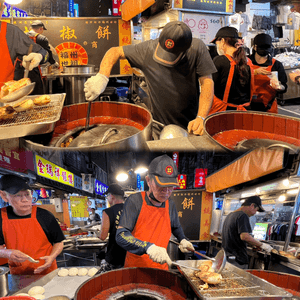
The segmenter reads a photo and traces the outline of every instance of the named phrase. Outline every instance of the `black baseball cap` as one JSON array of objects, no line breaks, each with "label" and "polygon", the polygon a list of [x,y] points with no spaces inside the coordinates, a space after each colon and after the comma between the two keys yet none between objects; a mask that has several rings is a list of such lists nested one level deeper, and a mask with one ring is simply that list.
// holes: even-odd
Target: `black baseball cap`
[{"label": "black baseball cap", "polygon": [[190,48],[192,41],[192,33],[189,27],[184,22],[178,21],[173,21],[168,23],[167,23],[160,34],[158,44],[154,53],[153,58],[156,62],[163,65],[168,67],[172,67],[176,65],[180,60],[188,48]]},{"label": "black baseball cap", "polygon": [[159,156],[152,160],[149,166],[148,174],[153,176],[156,184],[161,187],[175,186],[179,186],[178,179],[177,180],[178,174],[178,172],[177,167],[173,160],[167,155],[165,154],[166,155]]},{"label": "black baseball cap", "polygon": [[270,35],[263,33],[256,35],[253,41],[253,43],[255,46],[256,44],[258,48],[269,49],[272,47],[272,39]]},{"label": "black baseball cap", "polygon": [[45,27],[43,22],[39,20],[36,20],[32,22],[31,26],[34,27],[43,27],[44,30],[47,30],[46,27]]},{"label": "black baseball cap", "polygon": [[265,211],[262,206],[261,198],[258,196],[252,196],[248,198],[247,198],[242,205],[243,206],[249,206],[253,203],[257,205],[259,209],[258,211],[260,212],[264,212]]},{"label": "black baseball cap", "polygon": [[0,190],[8,192],[10,194],[14,195],[18,193],[19,191],[31,189],[28,184],[26,180],[18,176],[10,174],[6,174],[8,175],[3,175],[0,179]]},{"label": "black baseball cap", "polygon": [[124,197],[124,192],[121,186],[115,183],[114,183],[110,185],[109,186],[109,187],[105,193],[105,195],[109,194],[116,195],[120,195]]},{"label": "black baseball cap", "polygon": [[239,39],[242,37],[240,37],[237,29],[233,27],[225,26],[227,27],[224,27],[220,28],[215,37],[211,42],[211,43],[215,43],[218,38],[223,38],[227,37]]}]

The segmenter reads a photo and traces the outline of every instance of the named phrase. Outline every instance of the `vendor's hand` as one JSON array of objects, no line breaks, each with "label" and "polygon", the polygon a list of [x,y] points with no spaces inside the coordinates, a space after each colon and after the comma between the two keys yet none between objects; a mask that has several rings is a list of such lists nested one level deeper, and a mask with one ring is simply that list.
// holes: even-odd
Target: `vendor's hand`
[{"label": "vendor's hand", "polygon": [[28,68],[30,72],[31,70],[39,65],[43,58],[42,54],[38,53],[31,53],[28,55],[23,56],[22,66],[25,68],[26,68],[26,64],[29,60],[30,64]]},{"label": "vendor's hand", "polygon": [[154,244],[147,249],[146,253],[149,255],[150,259],[154,261],[155,262],[162,264],[167,263],[170,267],[172,264],[172,262],[165,248],[157,246]]},{"label": "vendor's hand", "polygon": [[269,244],[263,243],[262,244],[260,247],[260,248],[269,254],[273,248],[273,246],[272,248]]},{"label": "vendor's hand", "polygon": [[284,90],[284,87],[278,80],[274,79],[276,80],[271,79],[270,81],[270,85],[274,90],[279,91]]},{"label": "vendor's hand", "polygon": [[43,256],[45,257],[40,257],[39,260],[45,260],[45,264],[44,264],[41,266],[40,266],[34,270],[34,274],[38,274],[45,270],[46,269],[48,269],[51,265],[54,259],[53,257],[49,256]]},{"label": "vendor's hand", "polygon": [[95,76],[93,76],[86,81],[84,85],[84,89],[85,95],[87,101],[92,101],[100,95],[105,89],[109,81],[109,79],[104,75],[99,73]]},{"label": "vendor's hand", "polygon": [[179,250],[180,248],[181,252],[186,253],[186,252],[195,251],[194,247],[193,247],[192,243],[191,243],[185,239],[181,240],[181,241],[179,245]]},{"label": "vendor's hand", "polygon": [[58,62],[56,62],[50,66],[54,69],[59,69],[60,66]]},{"label": "vendor's hand", "polygon": [[28,256],[24,253],[18,250],[8,250],[6,251],[8,260],[13,262],[16,263],[21,263],[27,260],[28,260]]},{"label": "vendor's hand", "polygon": [[204,121],[203,119],[199,117],[199,119],[197,116],[197,118],[189,122],[188,127],[188,131],[189,133],[193,133],[195,135],[203,135],[204,131],[203,123]]},{"label": "vendor's hand", "polygon": [[271,73],[271,71],[269,71],[268,72],[267,67],[261,67],[254,70],[254,75],[270,75]]}]

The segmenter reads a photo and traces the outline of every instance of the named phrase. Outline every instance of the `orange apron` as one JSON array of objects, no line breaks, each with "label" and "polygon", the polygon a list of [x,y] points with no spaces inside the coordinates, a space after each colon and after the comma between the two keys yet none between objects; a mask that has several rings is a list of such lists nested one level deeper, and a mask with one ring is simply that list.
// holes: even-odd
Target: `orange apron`
[{"label": "orange apron", "polygon": [[[270,79],[267,75],[263,75],[259,74],[254,76],[255,86],[255,90],[254,95],[258,96],[252,100],[252,102],[256,102],[263,103],[266,108],[266,111],[269,112],[274,113],[278,113],[278,107],[276,97],[276,90],[273,89],[270,85]],[[272,65],[268,66],[266,70],[270,72],[271,72],[273,66],[276,60],[272,57]],[[257,69],[261,67],[257,65],[253,65],[253,69]]]},{"label": "orange apron", "polygon": [[228,100],[231,87],[236,63],[232,58],[231,56],[227,55],[226,56],[230,62],[230,68],[228,77],[225,90],[224,95],[222,100],[218,98],[214,95],[213,103],[211,108],[209,112],[209,116],[210,115],[217,112],[227,111],[226,110],[228,106],[237,108],[237,110],[241,110],[246,111],[245,107],[250,106],[251,101],[253,93],[254,81],[254,79],[252,65],[251,61],[247,58],[247,63],[250,67],[251,73],[250,97],[250,101],[246,103],[239,105],[228,103]]},{"label": "orange apron", "polygon": [[1,44],[0,51],[0,66],[1,64],[0,73],[0,88],[2,87],[4,83],[8,81],[13,80],[14,76],[14,66],[11,59],[6,39],[7,24],[6,22],[2,22],[0,21],[1,26],[0,37],[0,46]]},{"label": "orange apron", "polygon": [[[167,249],[168,244],[171,236],[171,225],[169,211],[169,200],[165,201],[165,206],[164,208],[147,205],[145,198],[145,192],[142,192],[141,195],[143,199],[142,207],[136,224],[132,234],[135,238],[145,241],[153,243],[157,246]],[[160,264],[152,261],[147,254],[141,256],[133,254],[127,251],[124,267],[145,267],[163,269],[168,270],[169,268],[167,264]]]},{"label": "orange apron", "polygon": [[[1,209],[2,219],[2,224],[5,243],[7,249],[16,249],[30,256],[35,259],[39,259],[41,257],[50,255],[53,248],[41,226],[36,218],[36,213],[37,207],[33,205],[32,209],[31,218],[21,219],[8,219],[6,207]],[[44,264],[45,260],[42,260],[38,263],[32,263],[27,260],[20,265],[20,266],[8,260],[11,274],[20,275],[33,275],[36,268]],[[55,259],[50,267],[39,274],[40,275],[47,274],[58,268]]]}]

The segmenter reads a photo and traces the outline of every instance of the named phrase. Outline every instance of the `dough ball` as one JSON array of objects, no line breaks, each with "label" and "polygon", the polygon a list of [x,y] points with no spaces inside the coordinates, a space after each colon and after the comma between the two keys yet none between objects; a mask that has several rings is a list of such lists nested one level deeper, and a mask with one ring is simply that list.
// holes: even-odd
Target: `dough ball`
[{"label": "dough ball", "polygon": [[16,296],[27,296],[28,297],[29,296],[30,298],[30,295],[26,293],[18,293],[20,294],[16,294]]},{"label": "dough ball", "polygon": [[88,273],[88,269],[86,268],[80,268],[78,272],[78,276],[86,276]]},{"label": "dough ball", "polygon": [[40,286],[35,286],[31,288],[28,292],[29,295],[32,296],[43,294],[45,293],[45,291],[44,287]]},{"label": "dough ball", "polygon": [[36,294],[31,297],[35,298],[36,300],[40,300],[45,299],[45,295],[41,294]]},{"label": "dough ball", "polygon": [[78,274],[78,268],[72,267],[74,268],[70,268],[68,274],[70,276],[77,276]]},{"label": "dough ball", "polygon": [[58,272],[58,276],[63,277],[70,275],[69,274],[69,270],[64,268],[60,269]]},{"label": "dough ball", "polygon": [[95,275],[98,270],[98,269],[94,267],[90,269],[89,268],[88,275],[89,276],[91,277]]}]

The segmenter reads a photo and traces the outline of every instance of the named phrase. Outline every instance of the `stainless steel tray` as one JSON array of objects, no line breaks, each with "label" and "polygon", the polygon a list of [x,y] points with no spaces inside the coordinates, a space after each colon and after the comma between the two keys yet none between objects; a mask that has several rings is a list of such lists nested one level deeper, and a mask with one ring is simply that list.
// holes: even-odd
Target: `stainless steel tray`
[{"label": "stainless steel tray", "polygon": [[[62,93],[63,94],[49,94],[51,102],[46,105],[41,106],[37,106],[27,111],[18,112],[16,115],[9,119],[4,120],[0,120],[0,139],[6,139],[27,136],[25,135],[30,135],[43,134],[48,133],[54,130],[55,124],[60,118],[66,94]],[[21,99],[34,99],[39,96],[27,96]]]},{"label": "stainless steel tray", "polygon": [[[92,278],[88,275],[84,276],[72,276],[60,277],[57,275],[58,271],[63,268],[58,268],[40,279],[32,283],[26,287],[13,294],[12,296],[15,296],[20,293],[28,293],[31,287],[38,286],[43,286],[45,289],[45,299],[55,296],[63,295],[67,296],[71,299],[73,299],[78,288],[82,283]],[[76,268],[87,268],[88,270],[95,267],[99,270],[100,266],[76,266]],[[73,267],[66,267],[67,270]]]},{"label": "stainless steel tray", "polygon": [[[200,299],[207,299],[211,300],[228,299],[242,300],[247,299],[274,299],[278,300],[283,299],[292,299],[293,295],[282,289],[262,279],[234,266],[227,262],[221,274],[223,278],[221,283],[217,285],[209,285],[209,288],[205,290],[200,290],[199,285],[205,284],[201,280],[193,277],[194,271],[190,269],[182,267],[178,267],[178,268],[188,281],[190,285]],[[179,263],[192,267],[198,267],[204,260],[180,260]]]}]

